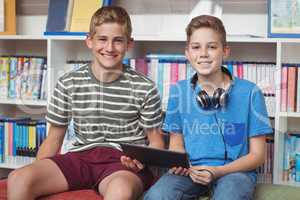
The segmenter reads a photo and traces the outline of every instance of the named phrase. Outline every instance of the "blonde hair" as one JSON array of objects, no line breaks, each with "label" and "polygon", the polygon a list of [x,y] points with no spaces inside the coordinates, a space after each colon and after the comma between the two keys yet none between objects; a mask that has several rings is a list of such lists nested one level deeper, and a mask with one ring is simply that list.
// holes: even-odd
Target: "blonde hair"
[{"label": "blonde hair", "polygon": [[130,18],[127,12],[124,8],[116,6],[105,6],[107,7],[102,7],[97,10],[93,15],[90,22],[89,36],[93,37],[92,36],[96,33],[95,27],[100,25],[104,23],[117,23],[123,26],[127,37],[129,40],[131,37],[132,31],[132,27]]},{"label": "blonde hair", "polygon": [[215,31],[220,37],[223,46],[225,46],[227,45],[226,38],[226,32],[224,26],[222,22],[219,18],[213,16],[207,15],[199,15],[201,16],[194,17],[190,22],[186,28],[187,43],[188,42],[190,41],[190,38],[194,31],[201,28],[209,28]]}]

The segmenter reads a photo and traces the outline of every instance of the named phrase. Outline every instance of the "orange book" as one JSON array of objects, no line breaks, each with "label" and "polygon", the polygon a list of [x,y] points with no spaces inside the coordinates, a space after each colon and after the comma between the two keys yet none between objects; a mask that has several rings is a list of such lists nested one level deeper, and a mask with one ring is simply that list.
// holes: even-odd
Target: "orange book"
[{"label": "orange book", "polygon": [[4,0],[4,32],[0,32],[0,35],[15,35],[16,33],[16,0]]}]

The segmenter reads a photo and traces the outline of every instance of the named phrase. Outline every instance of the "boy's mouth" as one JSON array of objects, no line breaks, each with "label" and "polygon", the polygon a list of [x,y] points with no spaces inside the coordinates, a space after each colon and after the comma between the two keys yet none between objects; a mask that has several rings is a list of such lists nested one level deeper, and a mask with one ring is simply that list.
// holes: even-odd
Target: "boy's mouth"
[{"label": "boy's mouth", "polygon": [[197,64],[211,64],[213,62],[211,61],[198,61]]}]

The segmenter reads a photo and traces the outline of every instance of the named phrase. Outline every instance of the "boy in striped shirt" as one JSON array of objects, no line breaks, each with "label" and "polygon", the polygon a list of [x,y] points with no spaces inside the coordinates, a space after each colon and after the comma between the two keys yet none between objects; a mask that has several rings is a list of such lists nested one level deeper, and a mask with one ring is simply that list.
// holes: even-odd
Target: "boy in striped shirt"
[{"label": "boy in striped shirt", "polygon": [[[70,72],[59,78],[48,106],[48,110],[46,118],[50,125],[47,139],[43,143],[40,148],[35,162],[28,166],[16,170],[8,176],[8,199],[24,199],[29,200],[44,195],[71,190],[93,188],[107,199],[136,199],[152,183],[152,174],[137,161],[124,157],[118,143],[123,142],[141,144],[146,144],[147,139],[151,147],[163,148],[163,141],[160,129],[162,121],[162,115],[160,98],[156,86],[150,79],[122,64],[123,59],[128,48],[132,47],[133,40],[131,36],[132,29],[130,19],[127,13],[123,8],[113,6],[99,8],[94,14],[91,20],[89,33],[86,39],[86,45],[91,50],[93,57],[92,63]],[[57,154],[60,150],[67,127],[71,120],[73,120],[76,139],[74,146],[67,154]]]}]

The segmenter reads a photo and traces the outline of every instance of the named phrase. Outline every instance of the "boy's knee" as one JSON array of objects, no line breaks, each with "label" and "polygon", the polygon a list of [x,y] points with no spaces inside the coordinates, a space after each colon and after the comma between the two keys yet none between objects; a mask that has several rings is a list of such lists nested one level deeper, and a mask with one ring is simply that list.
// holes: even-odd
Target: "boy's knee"
[{"label": "boy's knee", "polygon": [[27,187],[32,182],[33,178],[33,174],[29,170],[25,168],[20,168],[22,169],[17,169],[11,172],[8,176],[8,180],[7,182],[8,186],[8,190],[12,189],[13,187],[15,191],[15,189],[16,187],[21,186]]},{"label": "boy's knee", "polygon": [[136,182],[129,182],[122,177],[117,177],[112,180],[111,180],[105,193],[104,196],[109,196],[113,195],[115,199],[135,199],[139,197],[142,193],[142,186],[140,186],[140,183]]}]

